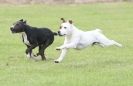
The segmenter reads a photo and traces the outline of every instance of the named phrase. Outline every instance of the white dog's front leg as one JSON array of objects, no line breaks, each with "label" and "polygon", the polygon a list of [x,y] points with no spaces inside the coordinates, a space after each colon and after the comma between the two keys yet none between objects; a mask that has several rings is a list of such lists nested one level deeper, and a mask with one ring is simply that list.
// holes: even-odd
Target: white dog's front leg
[{"label": "white dog's front leg", "polygon": [[67,52],[67,51],[66,47],[65,49],[62,49],[60,56],[56,61],[55,59],[55,63],[58,63],[62,61],[65,56]]},{"label": "white dog's front leg", "polygon": [[70,44],[66,44],[65,47],[66,48],[76,48],[77,43],[68,43]]},{"label": "white dog's front leg", "polygon": [[61,46],[56,48],[56,50],[60,50],[64,48],[64,45]]},{"label": "white dog's front leg", "polygon": [[56,50],[61,50],[67,48],[76,48],[76,43],[68,43],[70,44],[66,44],[62,46],[56,48]]}]

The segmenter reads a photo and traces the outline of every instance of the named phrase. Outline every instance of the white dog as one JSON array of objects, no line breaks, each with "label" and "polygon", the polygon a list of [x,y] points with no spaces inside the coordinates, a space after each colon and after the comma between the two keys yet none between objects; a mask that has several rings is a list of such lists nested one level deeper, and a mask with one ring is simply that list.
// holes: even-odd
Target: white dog
[{"label": "white dog", "polygon": [[81,49],[86,47],[90,45],[98,44],[102,46],[102,47],[106,46],[115,45],[119,47],[122,47],[122,45],[117,42],[113,40],[108,39],[105,35],[103,35],[101,30],[99,29],[94,30],[90,31],[83,32],[85,31],[80,30],[76,27],[73,24],[71,20],[67,21],[65,21],[62,17],[61,19],[63,22],[60,27],[60,31],[59,29],[58,34],[61,36],[65,36],[65,40],[63,45],[59,47],[56,48],[56,50],[61,50],[61,54],[59,58],[56,61],[55,59],[55,63],[58,63],[62,61],[66,54],[68,49],[71,48],[77,49]]}]

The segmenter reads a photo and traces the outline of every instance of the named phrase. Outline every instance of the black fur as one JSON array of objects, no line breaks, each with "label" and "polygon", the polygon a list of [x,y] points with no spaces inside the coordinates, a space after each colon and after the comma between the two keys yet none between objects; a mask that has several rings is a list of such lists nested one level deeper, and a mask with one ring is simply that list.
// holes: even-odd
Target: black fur
[{"label": "black fur", "polygon": [[[39,47],[39,52],[36,54],[38,55],[36,56],[41,55],[42,59],[42,60],[46,60],[46,58],[44,54],[45,49],[50,45],[53,43],[54,39],[54,35],[57,35],[57,33],[53,32],[48,28],[42,28],[32,27],[26,24],[26,21],[22,21],[24,20],[22,19],[18,21],[14,24],[14,26],[10,28],[13,34],[14,33],[18,33],[25,32],[27,36],[28,42],[29,40],[30,45],[26,44],[27,48],[26,50],[26,54],[30,53],[30,58],[31,56],[32,50],[37,47]],[[24,43],[24,39],[23,37],[23,41]]]}]

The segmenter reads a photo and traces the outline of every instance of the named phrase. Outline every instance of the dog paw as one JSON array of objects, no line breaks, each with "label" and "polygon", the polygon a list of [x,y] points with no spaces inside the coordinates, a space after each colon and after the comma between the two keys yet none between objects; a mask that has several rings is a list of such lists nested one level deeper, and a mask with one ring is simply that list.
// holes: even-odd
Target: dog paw
[{"label": "dog paw", "polygon": [[54,61],[55,63],[59,63],[59,61]]},{"label": "dog paw", "polygon": [[26,54],[27,58],[31,58],[31,57],[28,53],[27,56]]},{"label": "dog paw", "polygon": [[58,48],[55,49],[58,50],[58,51],[62,49],[58,47]]},{"label": "dog paw", "polygon": [[40,55],[36,56],[31,58],[34,59],[36,61],[41,61],[42,59]]},{"label": "dog paw", "polygon": [[36,57],[40,55],[39,53],[35,54],[32,56]]}]

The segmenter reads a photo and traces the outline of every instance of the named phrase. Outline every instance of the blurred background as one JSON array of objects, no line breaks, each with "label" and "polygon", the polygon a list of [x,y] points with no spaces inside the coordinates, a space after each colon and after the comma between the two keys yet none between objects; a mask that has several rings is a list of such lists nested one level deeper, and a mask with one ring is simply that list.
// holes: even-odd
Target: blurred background
[{"label": "blurred background", "polygon": [[4,3],[15,4],[36,4],[37,3],[42,4],[40,3],[49,4],[69,4],[78,3],[76,4],[84,3],[88,3],[101,2],[127,2],[125,1],[129,2],[133,2],[133,0],[0,0],[0,3]]}]

